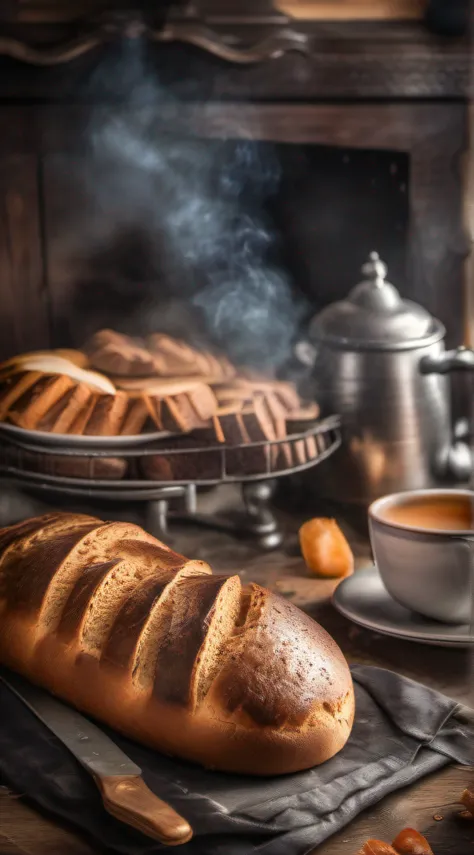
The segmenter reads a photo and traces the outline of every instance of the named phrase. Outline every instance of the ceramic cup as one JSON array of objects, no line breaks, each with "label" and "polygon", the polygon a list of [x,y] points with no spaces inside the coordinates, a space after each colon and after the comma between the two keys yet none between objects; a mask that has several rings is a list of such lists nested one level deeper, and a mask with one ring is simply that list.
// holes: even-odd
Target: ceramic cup
[{"label": "ceramic cup", "polygon": [[449,623],[469,623],[474,613],[474,533],[472,529],[464,531],[435,530],[389,521],[383,515],[391,508],[402,505],[410,499],[428,497],[467,496],[474,502],[474,492],[467,490],[421,490],[389,495],[374,502],[369,509],[369,526],[373,555],[383,582],[390,595],[402,605],[427,617]]}]

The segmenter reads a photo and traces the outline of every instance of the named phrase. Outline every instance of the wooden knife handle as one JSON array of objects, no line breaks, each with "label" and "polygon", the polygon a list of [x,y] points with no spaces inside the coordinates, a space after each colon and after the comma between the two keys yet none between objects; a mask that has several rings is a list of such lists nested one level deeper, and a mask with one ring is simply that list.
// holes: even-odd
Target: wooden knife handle
[{"label": "wooden knife handle", "polygon": [[95,776],[95,780],[101,793],[105,809],[113,816],[122,822],[133,827],[149,837],[169,846],[176,846],[188,842],[192,836],[192,829],[188,822],[151,791],[140,776]]}]

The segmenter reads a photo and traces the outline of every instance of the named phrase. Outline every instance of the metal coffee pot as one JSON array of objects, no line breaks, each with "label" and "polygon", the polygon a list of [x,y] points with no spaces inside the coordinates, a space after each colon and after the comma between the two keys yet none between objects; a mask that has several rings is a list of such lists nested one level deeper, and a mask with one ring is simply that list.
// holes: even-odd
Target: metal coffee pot
[{"label": "metal coffee pot", "polygon": [[454,369],[474,369],[474,352],[464,349],[447,353],[444,345],[445,327],[422,307],[401,297],[397,289],[386,280],[387,269],[376,253],[372,253],[362,272],[366,278],[351,291],[346,299],[331,304],[314,317],[309,327],[309,341],[296,345],[296,354],[301,361],[313,366],[313,392],[324,413],[337,413],[342,417],[342,447],[317,470],[317,491],[323,495],[340,502],[367,504],[387,493],[431,487],[447,481],[456,483],[468,480],[472,469],[472,459],[469,445],[460,435],[460,426],[453,431],[451,417],[451,397],[447,373]]}]

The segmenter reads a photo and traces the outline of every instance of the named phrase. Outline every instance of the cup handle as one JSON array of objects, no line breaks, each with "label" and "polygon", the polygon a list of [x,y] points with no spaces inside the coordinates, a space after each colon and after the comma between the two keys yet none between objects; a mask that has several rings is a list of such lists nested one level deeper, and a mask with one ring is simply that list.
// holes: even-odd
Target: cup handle
[{"label": "cup handle", "polygon": [[455,539],[459,542],[465,543],[468,547],[469,551],[470,559],[469,563],[470,567],[470,601],[471,599],[470,618],[468,628],[472,644],[474,649],[474,534],[472,537],[458,536]]}]

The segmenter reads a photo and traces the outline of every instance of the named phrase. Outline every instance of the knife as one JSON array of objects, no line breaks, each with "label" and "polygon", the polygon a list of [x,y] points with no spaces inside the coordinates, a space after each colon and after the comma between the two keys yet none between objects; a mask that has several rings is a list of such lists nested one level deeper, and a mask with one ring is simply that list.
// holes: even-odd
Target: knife
[{"label": "knife", "polygon": [[67,748],[93,778],[101,794],[105,809],[118,820],[140,831],[145,835],[169,846],[181,845],[189,841],[193,835],[189,823],[149,789],[141,776],[141,769],[102,731],[90,721],[46,692],[6,669],[0,669],[0,679],[48,728]]}]

